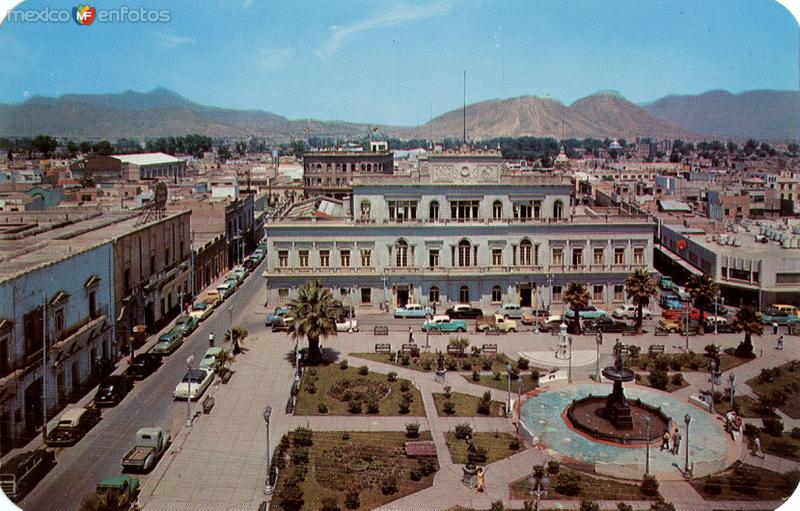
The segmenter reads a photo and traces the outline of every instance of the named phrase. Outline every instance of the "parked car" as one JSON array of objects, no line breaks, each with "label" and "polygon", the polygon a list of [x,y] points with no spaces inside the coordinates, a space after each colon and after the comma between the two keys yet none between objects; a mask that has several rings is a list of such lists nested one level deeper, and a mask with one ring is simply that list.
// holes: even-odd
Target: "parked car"
[{"label": "parked car", "polygon": [[127,509],[131,508],[137,499],[140,488],[140,480],[127,474],[121,474],[103,480],[96,485],[96,494],[109,494],[108,502],[114,502],[118,509]]},{"label": "parked car", "polygon": [[214,372],[207,369],[193,369],[185,375],[180,383],[176,387],[173,394],[175,399],[186,399],[197,400],[211,384],[214,378]]},{"label": "parked car", "polygon": [[677,295],[671,293],[667,294],[662,294],[659,302],[660,306],[665,309],[680,309],[684,307],[684,304],[681,300]]},{"label": "parked car", "polygon": [[161,355],[169,355],[179,348],[183,342],[183,334],[180,333],[173,330],[161,336],[158,341],[151,350],[150,353]]},{"label": "parked car", "polygon": [[507,333],[511,332],[512,333],[517,331],[517,326],[516,321],[507,318],[500,314],[496,314],[492,316],[489,315],[483,316],[476,321],[476,332],[486,332],[492,330],[496,330]]},{"label": "parked car", "polygon": [[495,311],[495,313],[503,316],[504,318],[521,319],[524,314],[532,313],[532,308],[528,307],[521,307],[520,305],[512,303],[505,303]]},{"label": "parked car", "polygon": [[[612,316],[615,318],[622,318],[635,319],[637,316],[638,310],[636,305],[632,304],[624,304],[613,311]],[[642,315],[644,319],[652,319],[653,313],[647,308],[643,307],[642,311]]]},{"label": "parked car", "polygon": [[479,317],[483,315],[482,309],[472,307],[468,304],[458,304],[453,307],[446,310],[446,315],[453,319],[474,319]]},{"label": "parked car", "polygon": [[0,488],[7,497],[14,502],[19,502],[51,470],[56,464],[54,452],[43,449],[37,449],[30,451],[24,452],[13,457],[3,463],[0,469]]},{"label": "parked car", "polygon": [[658,328],[659,328],[670,333],[680,333],[685,331],[685,324],[682,318],[677,318],[670,319],[664,318],[659,321]]},{"label": "parked car", "polygon": [[254,261],[256,265],[260,263],[263,259],[265,255],[264,251],[259,248],[260,249],[256,249],[250,256],[250,259]]},{"label": "parked car", "polygon": [[545,319],[540,321],[539,326],[539,330],[542,332],[548,332],[557,331],[560,329],[560,325],[564,322],[564,318],[560,315],[550,315]]},{"label": "parked car", "polygon": [[98,389],[94,397],[94,404],[99,407],[104,406],[114,406],[123,400],[132,387],[130,378],[125,375],[111,375],[102,379],[99,384]]},{"label": "parked car", "polygon": [[676,286],[674,282],[670,276],[665,275],[661,275],[658,280],[657,284],[661,289],[666,290],[673,290]]},{"label": "parked car", "polygon": [[[666,309],[662,311],[662,317],[665,319],[676,319],[678,318],[683,319],[686,313],[685,309]],[[700,310],[694,307],[693,307],[689,314],[689,319],[693,321],[699,321],[700,317]]]},{"label": "parked car", "polygon": [[606,316],[591,320],[586,320],[583,326],[584,332],[589,333],[597,332],[610,333],[620,333],[625,332],[628,327],[627,322],[615,320],[607,316]]},{"label": "parked car", "polygon": [[336,326],[337,332],[358,332],[358,322],[355,318],[351,318],[345,317],[344,318],[340,317],[336,322]]},{"label": "parked car", "polygon": [[540,322],[550,316],[549,310],[545,309],[537,309],[527,313],[523,314],[521,318],[521,322],[526,325],[531,325],[537,322]]},{"label": "parked car", "polygon": [[272,324],[272,332],[284,331],[288,331],[291,324],[292,318],[288,316],[284,316],[276,319]]},{"label": "parked car", "polygon": [[787,325],[791,323],[796,323],[800,316],[798,316],[798,309],[794,306],[790,305],[776,304],[767,308],[766,311],[761,314],[763,322],[768,326],[774,323],[781,325]]},{"label": "parked car", "polygon": [[213,308],[222,303],[223,299],[222,294],[216,288],[211,290],[207,291],[203,301],[209,305]]},{"label": "parked car", "polygon": [[220,296],[223,301],[233,294],[236,289],[236,280],[226,280],[221,284],[216,287],[216,289]]},{"label": "parked car", "polygon": [[279,319],[285,316],[289,311],[289,307],[277,307],[274,311],[266,316],[265,322],[265,326],[271,326]]},{"label": "parked car", "polygon": [[176,321],[172,331],[181,333],[184,337],[188,335],[195,330],[198,324],[198,320],[194,317],[190,315],[184,315],[179,317]]},{"label": "parked car", "polygon": [[430,320],[423,322],[422,331],[456,332],[462,333],[467,331],[467,323],[462,319],[452,319],[447,315],[436,315]]},{"label": "parked car", "polygon": [[79,440],[95,425],[100,421],[101,417],[100,411],[94,408],[74,407],[69,407],[64,411],[55,427],[49,431],[45,443],[49,447],[58,447],[62,446],[73,445]]},{"label": "parked car", "polygon": [[147,472],[154,468],[171,443],[171,437],[169,432],[157,427],[140,428],[136,434],[135,446],[125,454],[122,460],[123,469]]},{"label": "parked car", "polygon": [[718,333],[733,333],[735,330],[732,323],[726,318],[721,316],[712,316],[714,315],[706,317],[705,322],[705,331],[711,331],[715,329],[715,322],[716,324],[716,329]]},{"label": "parked car", "polygon": [[213,309],[213,305],[208,303],[204,301],[198,301],[193,304],[191,309],[189,315],[194,318],[199,322],[204,320],[212,313]]},{"label": "parked car", "polygon": [[250,271],[258,265],[257,261],[250,256],[243,261],[242,266],[249,271]]},{"label": "parked car", "polygon": [[425,318],[429,315],[433,316],[433,310],[429,307],[425,307],[419,304],[405,304],[407,305],[395,309],[394,314],[394,318]]},{"label": "parked car", "polygon": [[714,301],[712,301],[707,304],[702,304],[700,308],[704,311],[711,314],[721,315],[723,316],[728,314],[728,310],[726,306],[720,302],[716,302],[716,307]]},{"label": "parked car", "polygon": [[250,272],[249,269],[248,269],[243,266],[237,266],[237,267],[233,269],[229,275],[239,276],[239,283],[241,284]]},{"label": "parked car", "polygon": [[[609,315],[607,311],[599,309],[592,305],[587,305],[579,310],[579,317],[582,319],[596,319],[600,317],[607,316]],[[573,318],[575,313],[571,308],[566,310],[565,315],[568,318]]]},{"label": "parked car", "polygon": [[212,347],[207,349],[202,360],[200,361],[199,368],[214,371],[217,369],[220,354],[226,349],[219,347]]},{"label": "parked car", "polygon": [[143,353],[135,356],[132,363],[128,367],[125,372],[126,375],[132,379],[143,379],[155,372],[162,362],[161,356],[151,353]]}]

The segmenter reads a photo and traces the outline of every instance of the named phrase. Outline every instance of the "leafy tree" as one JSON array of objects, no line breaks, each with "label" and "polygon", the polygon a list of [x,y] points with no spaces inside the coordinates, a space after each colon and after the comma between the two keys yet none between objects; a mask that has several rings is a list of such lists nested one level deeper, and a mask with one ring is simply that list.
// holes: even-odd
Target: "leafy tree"
[{"label": "leafy tree", "polygon": [[318,281],[312,281],[304,284],[298,291],[298,295],[288,303],[288,316],[294,319],[287,332],[293,339],[299,341],[298,336],[307,338],[309,347],[308,354],[308,361],[313,364],[321,362],[320,338],[326,338],[330,335],[336,335],[336,321],[338,317],[334,299],[330,290],[322,287]]},{"label": "leafy tree", "polygon": [[574,314],[571,323],[570,333],[576,334],[580,334],[580,316],[579,311],[589,304],[590,296],[585,284],[577,282],[570,282],[564,294],[564,300],[571,305],[570,306]]},{"label": "leafy tree", "polygon": [[91,142],[85,141],[83,141],[79,143],[79,149],[81,153],[88,153],[92,151],[92,146]]},{"label": "leafy tree", "polygon": [[738,310],[734,318],[733,323],[734,329],[738,332],[745,332],[744,341],[735,349],[735,356],[753,358],[754,356],[751,335],[763,335],[764,324],[760,315],[753,306],[744,306]]},{"label": "leafy tree", "polygon": [[231,152],[227,145],[223,145],[218,148],[217,153],[217,157],[220,161],[224,162],[230,159],[231,159]]},{"label": "leafy tree", "polygon": [[58,146],[58,142],[53,138],[49,136],[45,135],[38,135],[33,139],[32,146],[34,150],[42,154],[44,158],[49,158],[50,154],[54,152]]},{"label": "leafy tree", "polygon": [[79,511],[126,511],[130,509],[131,504],[127,495],[123,493],[111,491],[105,491],[103,492],[94,492],[83,496],[79,506]]},{"label": "leafy tree", "polygon": [[700,333],[704,333],[705,311],[716,299],[719,288],[713,277],[709,274],[705,273],[690,276],[687,281],[686,288],[693,300],[694,304],[700,311]]},{"label": "leafy tree", "polygon": [[638,269],[626,279],[625,286],[627,297],[633,301],[633,304],[637,306],[636,325],[637,331],[640,332],[642,327],[643,313],[643,307],[649,304],[650,297],[658,294],[658,289],[655,279],[644,269]]},{"label": "leafy tree", "polygon": [[105,140],[101,140],[92,146],[92,151],[98,155],[107,156],[115,153],[113,145],[109,141]]}]

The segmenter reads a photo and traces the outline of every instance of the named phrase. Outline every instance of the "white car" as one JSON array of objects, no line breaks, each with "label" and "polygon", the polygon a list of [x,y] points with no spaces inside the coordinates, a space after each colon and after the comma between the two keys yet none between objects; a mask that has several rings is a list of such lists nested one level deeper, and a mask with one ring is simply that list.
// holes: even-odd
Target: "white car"
[{"label": "white car", "polygon": [[[635,319],[637,316],[637,306],[633,304],[624,304],[613,311],[612,316],[615,318],[620,318]],[[642,314],[643,318],[648,320],[653,318],[652,310],[651,312],[648,308],[642,308]]]},{"label": "white car", "polygon": [[205,391],[210,385],[214,379],[214,375],[213,371],[205,369],[192,369],[174,389],[174,399],[186,399],[197,400]]},{"label": "white car", "polygon": [[336,328],[337,332],[358,332],[358,321],[354,318],[351,319],[345,318],[341,320],[337,320],[336,324]]}]

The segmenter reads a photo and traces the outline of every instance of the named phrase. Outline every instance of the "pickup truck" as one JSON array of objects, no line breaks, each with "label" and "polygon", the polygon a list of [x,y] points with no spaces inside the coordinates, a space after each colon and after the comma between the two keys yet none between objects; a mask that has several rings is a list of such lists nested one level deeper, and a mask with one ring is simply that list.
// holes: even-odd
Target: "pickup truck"
[{"label": "pickup truck", "polygon": [[170,445],[171,439],[169,432],[165,432],[162,428],[154,427],[156,428],[143,428],[138,430],[136,434],[136,444],[123,458],[122,463],[123,469],[147,472],[154,468],[158,461]]},{"label": "pickup truck", "polygon": [[507,333],[517,331],[517,326],[516,321],[505,318],[503,315],[497,314],[491,316],[483,316],[477,319],[476,326],[476,332],[486,332],[491,330],[495,330]]},{"label": "pickup truck", "polygon": [[[115,509],[130,509],[136,501],[140,490],[140,480],[127,474],[122,474],[102,480],[96,487],[96,494],[101,495],[107,494],[110,497],[114,497],[113,501],[116,504]],[[112,499],[107,500],[112,502]]]}]

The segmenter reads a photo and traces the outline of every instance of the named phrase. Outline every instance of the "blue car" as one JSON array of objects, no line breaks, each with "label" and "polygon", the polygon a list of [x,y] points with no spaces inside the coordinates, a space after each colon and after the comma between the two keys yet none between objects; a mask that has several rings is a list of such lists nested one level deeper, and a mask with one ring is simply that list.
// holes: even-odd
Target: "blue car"
[{"label": "blue car", "polygon": [[265,326],[271,326],[275,323],[280,319],[286,316],[289,311],[289,307],[277,307],[275,311],[267,315],[265,322]]},{"label": "blue car", "polygon": [[425,307],[419,304],[408,304],[404,306],[396,308],[394,312],[394,318],[425,318],[434,314],[430,307]]},{"label": "blue car", "polygon": [[684,304],[678,296],[670,294],[671,295],[662,295],[660,302],[661,307],[667,309],[680,309],[684,308]]}]

